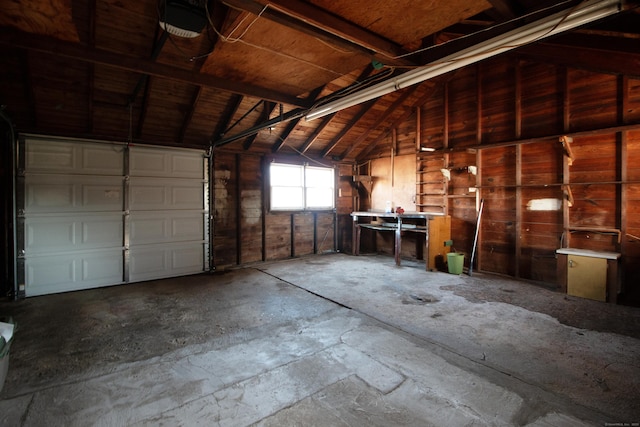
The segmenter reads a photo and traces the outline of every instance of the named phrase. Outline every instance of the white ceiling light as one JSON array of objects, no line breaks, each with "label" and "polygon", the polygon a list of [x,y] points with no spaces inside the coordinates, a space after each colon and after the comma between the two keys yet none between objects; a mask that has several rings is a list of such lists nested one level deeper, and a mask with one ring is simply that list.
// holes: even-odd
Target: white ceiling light
[{"label": "white ceiling light", "polygon": [[621,0],[590,0],[582,3],[573,8],[557,13],[538,21],[528,24],[516,29],[445,57],[439,60],[418,68],[331,102],[312,108],[305,116],[308,121],[333,113],[424,81],[482,60],[508,51],[516,48],[603,18],[619,12],[621,8]]}]

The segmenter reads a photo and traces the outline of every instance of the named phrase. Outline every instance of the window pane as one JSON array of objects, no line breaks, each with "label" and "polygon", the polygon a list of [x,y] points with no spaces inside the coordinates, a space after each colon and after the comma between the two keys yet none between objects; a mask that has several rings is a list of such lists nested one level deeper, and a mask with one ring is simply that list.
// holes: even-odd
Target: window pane
[{"label": "window pane", "polygon": [[320,208],[333,208],[334,193],[332,188],[307,188],[307,208],[317,209]]},{"label": "window pane", "polygon": [[292,165],[276,164],[272,163],[270,166],[270,178],[272,186],[288,186],[301,187],[303,184],[303,166]]},{"label": "window pane", "polygon": [[302,187],[271,187],[271,209],[303,209],[303,194]]},{"label": "window pane", "polygon": [[320,168],[306,167],[306,187],[328,187],[333,188],[334,184],[334,173],[333,169],[324,168]]}]

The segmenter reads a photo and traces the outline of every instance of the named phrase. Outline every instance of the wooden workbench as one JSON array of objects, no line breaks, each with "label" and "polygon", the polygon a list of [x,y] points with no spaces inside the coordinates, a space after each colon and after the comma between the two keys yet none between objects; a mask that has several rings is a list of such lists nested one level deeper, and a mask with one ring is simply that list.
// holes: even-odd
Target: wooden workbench
[{"label": "wooden workbench", "polygon": [[[408,232],[421,233],[425,235],[425,266],[427,270],[434,270],[436,266],[430,249],[439,249],[442,244],[441,252],[444,254],[449,248],[444,248],[444,241],[450,240],[450,217],[440,213],[416,212],[406,212],[401,214],[393,213],[387,213],[379,211],[358,211],[351,213],[353,221],[352,246],[355,255],[359,255],[360,247],[361,232],[362,228],[370,229],[383,232],[393,232],[395,236],[394,241],[394,255],[396,265],[401,265],[401,258],[402,232]],[[430,235],[433,235],[433,231],[438,231],[438,240],[442,240],[442,242],[437,242],[433,248],[430,248]],[[442,223],[438,225],[438,230],[433,230],[430,233],[430,221],[438,217]],[[372,223],[360,223],[361,218],[367,218],[371,220],[378,220],[378,222]],[[404,222],[408,219],[410,223]]]}]

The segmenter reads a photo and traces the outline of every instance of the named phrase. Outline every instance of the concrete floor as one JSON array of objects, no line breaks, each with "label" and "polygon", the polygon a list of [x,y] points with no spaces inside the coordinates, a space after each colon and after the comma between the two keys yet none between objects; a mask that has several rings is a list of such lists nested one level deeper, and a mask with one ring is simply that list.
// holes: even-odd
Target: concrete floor
[{"label": "concrete floor", "polygon": [[476,272],[473,277],[424,272],[422,263],[406,261],[398,268],[390,257],[335,254],[257,265],[228,272],[128,285],[0,303],[0,316],[12,315],[20,326],[11,349],[9,373],[0,397],[0,424],[11,426],[140,426],[144,425],[377,426],[409,425],[414,426],[565,426],[640,423],[640,310],[575,298],[533,285]]}]

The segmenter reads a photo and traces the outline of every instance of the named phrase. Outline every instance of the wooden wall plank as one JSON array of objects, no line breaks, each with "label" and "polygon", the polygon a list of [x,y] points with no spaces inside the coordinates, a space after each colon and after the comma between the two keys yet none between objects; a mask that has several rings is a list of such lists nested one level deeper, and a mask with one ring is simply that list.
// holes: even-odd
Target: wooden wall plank
[{"label": "wooden wall plank", "polygon": [[236,265],[238,261],[237,256],[237,205],[235,201],[238,183],[236,179],[237,175],[237,168],[235,154],[219,152],[215,154],[213,159],[214,163],[213,189],[214,199],[212,208],[214,217],[214,239],[213,246],[215,267],[223,269],[228,266]]},{"label": "wooden wall plank", "polygon": [[263,184],[261,168],[261,157],[244,155],[240,157],[240,211],[241,243],[241,263],[248,263],[262,260],[262,210],[262,194]]},{"label": "wooden wall plank", "polygon": [[507,61],[499,58],[488,62],[483,68],[483,74],[481,79],[482,91],[482,101],[483,143],[488,143],[513,139],[514,137],[514,129],[513,125],[515,118],[514,106],[515,92],[514,85],[509,83],[513,81],[514,65],[511,61]]},{"label": "wooden wall plank", "polygon": [[483,169],[482,178],[482,192],[485,202],[483,214],[483,237],[482,244],[479,249],[483,260],[483,269],[504,274],[515,275],[515,265],[517,261],[515,255],[517,233],[516,226],[516,201],[515,178],[516,154],[515,147],[500,147],[481,151]]},{"label": "wooden wall plank", "polygon": [[581,70],[569,70],[568,80],[569,80],[570,101],[571,105],[570,129],[593,129],[601,128],[616,122],[617,118],[617,85],[616,76],[602,74],[598,74]]},{"label": "wooden wall plank", "polygon": [[289,214],[281,213],[272,213],[266,216],[266,237],[267,247],[265,248],[266,256],[266,260],[288,259],[291,255],[291,218]]},{"label": "wooden wall plank", "polygon": [[294,250],[295,256],[302,256],[312,254],[314,253],[314,216],[310,213],[299,213],[294,215],[294,231],[293,229],[295,246]]}]

